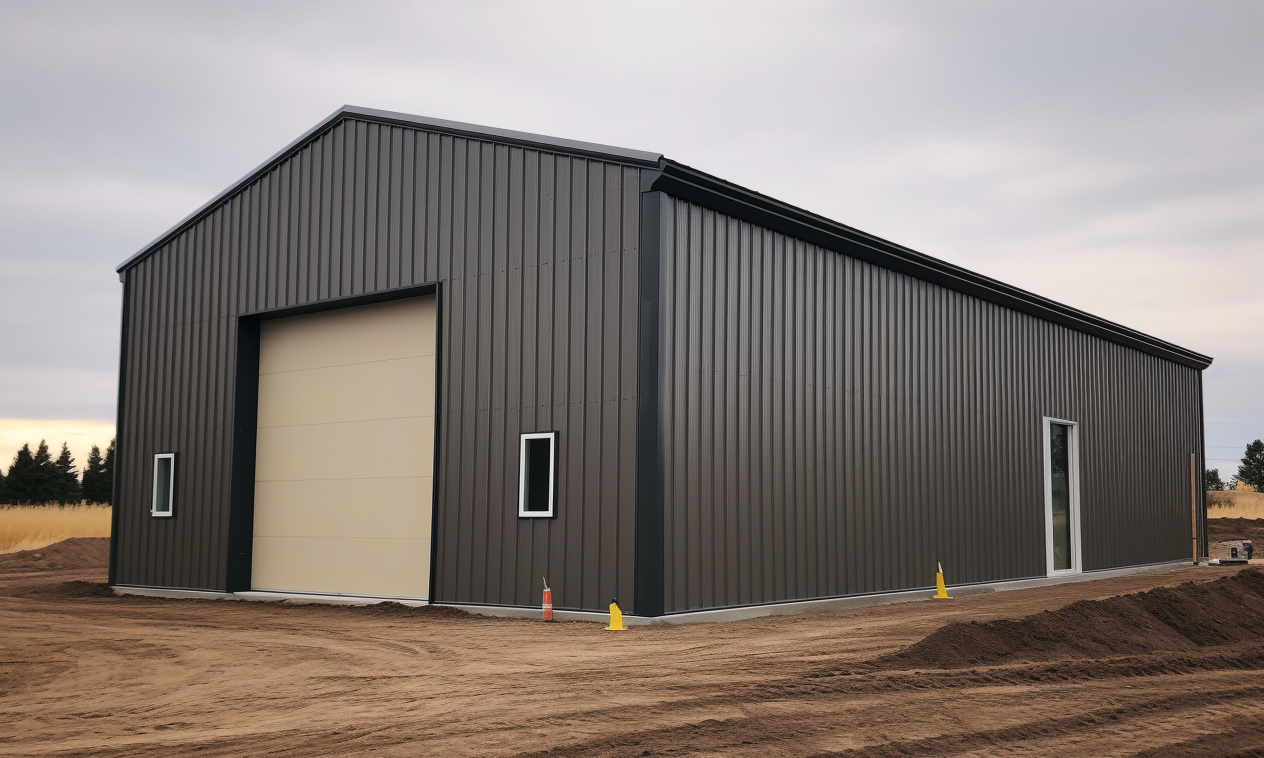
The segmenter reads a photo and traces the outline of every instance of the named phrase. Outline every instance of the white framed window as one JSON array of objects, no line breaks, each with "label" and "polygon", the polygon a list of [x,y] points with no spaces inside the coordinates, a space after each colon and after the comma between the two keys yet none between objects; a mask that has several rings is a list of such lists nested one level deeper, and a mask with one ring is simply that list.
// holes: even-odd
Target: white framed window
[{"label": "white framed window", "polygon": [[153,489],[151,505],[151,515],[157,517],[169,517],[173,515],[175,468],[175,453],[159,453],[154,456],[153,477]]},{"label": "white framed window", "polygon": [[552,518],[555,514],[557,431],[521,433],[520,444],[520,492],[518,516],[526,518]]},{"label": "white framed window", "polygon": [[1048,576],[1082,572],[1080,501],[1079,440],[1079,426],[1077,422],[1049,417],[1043,417],[1043,436],[1045,479],[1046,560]]}]

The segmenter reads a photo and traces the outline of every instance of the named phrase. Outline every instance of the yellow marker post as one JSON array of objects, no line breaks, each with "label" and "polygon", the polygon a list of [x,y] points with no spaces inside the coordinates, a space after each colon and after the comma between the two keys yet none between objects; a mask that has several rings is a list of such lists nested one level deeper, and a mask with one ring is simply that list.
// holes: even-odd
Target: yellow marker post
[{"label": "yellow marker post", "polygon": [[938,571],[936,577],[936,593],[933,599],[953,599],[947,593],[941,563],[937,563]]},{"label": "yellow marker post", "polygon": [[626,630],[622,620],[622,613],[617,604],[617,599],[612,599],[609,609],[610,617],[610,625],[605,629],[611,631],[621,631]]}]

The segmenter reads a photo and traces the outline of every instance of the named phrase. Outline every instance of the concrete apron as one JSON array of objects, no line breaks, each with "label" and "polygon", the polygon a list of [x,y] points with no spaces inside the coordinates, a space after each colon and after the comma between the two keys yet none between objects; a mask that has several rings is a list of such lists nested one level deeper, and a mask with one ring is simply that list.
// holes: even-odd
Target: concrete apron
[{"label": "concrete apron", "polygon": [[[912,590],[675,613],[657,617],[645,617],[624,614],[624,625],[715,623],[777,615],[817,613],[879,605],[930,600],[936,591],[932,588]],[[118,594],[171,598],[279,602],[300,604],[367,605],[394,602],[413,607],[429,605],[429,601],[412,598],[379,597],[264,591],[246,591],[233,593],[197,590],[152,588],[115,585],[111,588]],[[965,585],[948,585],[949,595],[959,597],[1104,579],[1191,565],[1187,560],[1056,576]],[[540,619],[541,608],[531,607],[440,603],[436,604],[486,616]],[[554,609],[554,620],[608,623],[608,613]]]}]

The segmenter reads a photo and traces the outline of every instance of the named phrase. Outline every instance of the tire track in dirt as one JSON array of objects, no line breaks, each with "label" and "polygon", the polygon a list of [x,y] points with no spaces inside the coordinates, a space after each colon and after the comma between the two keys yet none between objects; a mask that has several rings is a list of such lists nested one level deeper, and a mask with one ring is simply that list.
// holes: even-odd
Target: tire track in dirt
[{"label": "tire track in dirt", "polygon": [[[1264,640],[1214,624],[1167,637],[1169,650],[1105,647],[1066,654],[1062,641],[1036,655],[1013,651],[964,665],[935,656],[896,659],[898,645],[910,646],[955,622],[1016,623],[1088,598],[1107,600],[1192,578],[1204,586],[1239,569],[1173,569],[1096,582],[970,597],[951,604],[908,604],[810,616],[790,616],[711,626],[643,627],[621,635],[605,635],[590,624],[536,622],[417,612],[403,607],[355,608],[105,596],[96,589],[105,569],[0,566],[0,618],[13,649],[4,655],[23,695],[0,695],[0,754],[55,756],[235,756],[450,755],[457,756],[702,755],[895,755],[900,750],[956,755],[1214,755],[1256,750],[1260,694],[1250,689],[1264,669]],[[1163,622],[1164,593],[1155,593],[1160,612],[1127,616],[1171,631],[1207,612],[1207,604]],[[1090,615],[1119,605],[1116,601],[1089,607]]]},{"label": "tire track in dirt", "polygon": [[[846,730],[849,722],[832,720],[816,712],[804,715],[762,715],[719,719],[709,718],[678,727],[642,729],[547,749],[515,753],[513,758],[579,758],[587,756],[611,756],[616,758],[670,754],[707,753],[733,749],[757,752],[775,745],[785,748],[819,736]],[[1200,697],[1164,694],[1120,707],[1102,708],[1062,718],[1045,718],[1004,728],[942,735],[923,739],[894,741],[857,749],[801,753],[814,758],[845,756],[852,758],[887,758],[895,756],[951,756],[982,748],[996,749],[1036,739],[1047,740],[1106,727],[1116,729],[1130,721],[1158,715],[1168,718],[1192,711],[1199,711],[1217,703],[1237,701],[1264,696],[1264,687],[1248,686],[1205,693]],[[1254,739],[1252,728],[1240,732],[1241,739]]]},{"label": "tire track in dirt", "polygon": [[[1014,743],[1059,736],[1074,732],[1090,731],[1103,726],[1116,727],[1121,722],[1155,714],[1171,715],[1193,710],[1200,710],[1214,704],[1264,696],[1264,687],[1248,686],[1234,689],[1205,693],[1197,698],[1185,693],[1157,698],[1123,707],[1097,709],[1065,718],[1044,719],[1012,727],[906,741],[896,741],[864,748],[816,753],[806,758],[828,758],[842,756],[849,758],[893,758],[899,756],[952,756],[982,748],[996,750]],[[1249,723],[1244,721],[1237,737],[1256,743],[1247,745],[1247,750],[1264,746],[1264,720],[1254,719]],[[1165,756],[1176,755],[1169,745],[1161,754]]]},{"label": "tire track in dirt", "polygon": [[1177,755],[1186,758],[1264,758],[1264,716],[1249,716],[1239,717],[1217,725],[1217,729],[1214,733],[1202,735],[1192,739],[1179,741],[1163,747],[1144,750],[1134,754],[1133,758],[1172,758]]},{"label": "tire track in dirt", "polygon": [[[1224,671],[1264,671],[1264,642],[1238,648],[1202,654],[1136,656],[1098,661],[1074,661],[1018,665],[958,671],[882,672],[878,675],[816,675],[808,681],[796,676],[763,683],[725,686],[703,695],[689,696],[687,686],[673,687],[682,697],[653,705],[609,706],[557,712],[546,718],[516,723],[515,728],[548,730],[560,720],[597,725],[602,724],[690,720],[687,725],[668,729],[713,731],[720,722],[707,716],[716,712],[781,701],[799,702],[824,699],[834,700],[900,693],[956,692],[965,695],[972,689],[1091,682],[1171,676]],[[593,750],[611,748],[633,733],[625,733],[617,740],[598,743]],[[759,724],[744,739],[767,732],[769,725]],[[789,722],[779,718],[773,726],[785,727]],[[732,720],[723,720],[726,730],[735,724]],[[538,755],[553,755],[558,753],[542,752]],[[633,738],[638,744],[645,739]],[[518,693],[529,694],[529,688]]]}]

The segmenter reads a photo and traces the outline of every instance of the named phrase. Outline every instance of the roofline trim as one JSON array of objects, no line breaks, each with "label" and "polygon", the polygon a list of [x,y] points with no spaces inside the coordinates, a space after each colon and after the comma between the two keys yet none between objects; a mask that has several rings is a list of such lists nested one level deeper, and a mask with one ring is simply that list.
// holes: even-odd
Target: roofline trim
[{"label": "roofline trim", "polygon": [[723,180],[666,158],[658,171],[647,171],[642,183],[643,191],[659,191],[789,235],[853,257],[1052,322],[1200,370],[1211,366],[1212,358],[924,254]]},{"label": "roofline trim", "polygon": [[121,282],[126,271],[193,225],[204,216],[343,120],[357,120],[416,128],[456,136],[487,140],[640,166],[643,170],[642,191],[659,191],[922,280],[927,281],[1170,360],[1202,371],[1211,365],[1212,358],[934,258],[705,173],[655,153],[389,111],[347,105],[342,106],[116,267]]},{"label": "roofline trim", "polygon": [[338,109],[227,188],[219,193],[117,266],[116,270],[122,282],[123,272],[187,229],[232,196],[251,184],[319,136],[343,120],[358,120],[417,128],[457,136],[488,140],[534,148],[543,148],[556,152],[588,158],[595,158],[649,167],[659,166],[664,158],[661,154],[493,127],[355,106],[346,105]]}]

